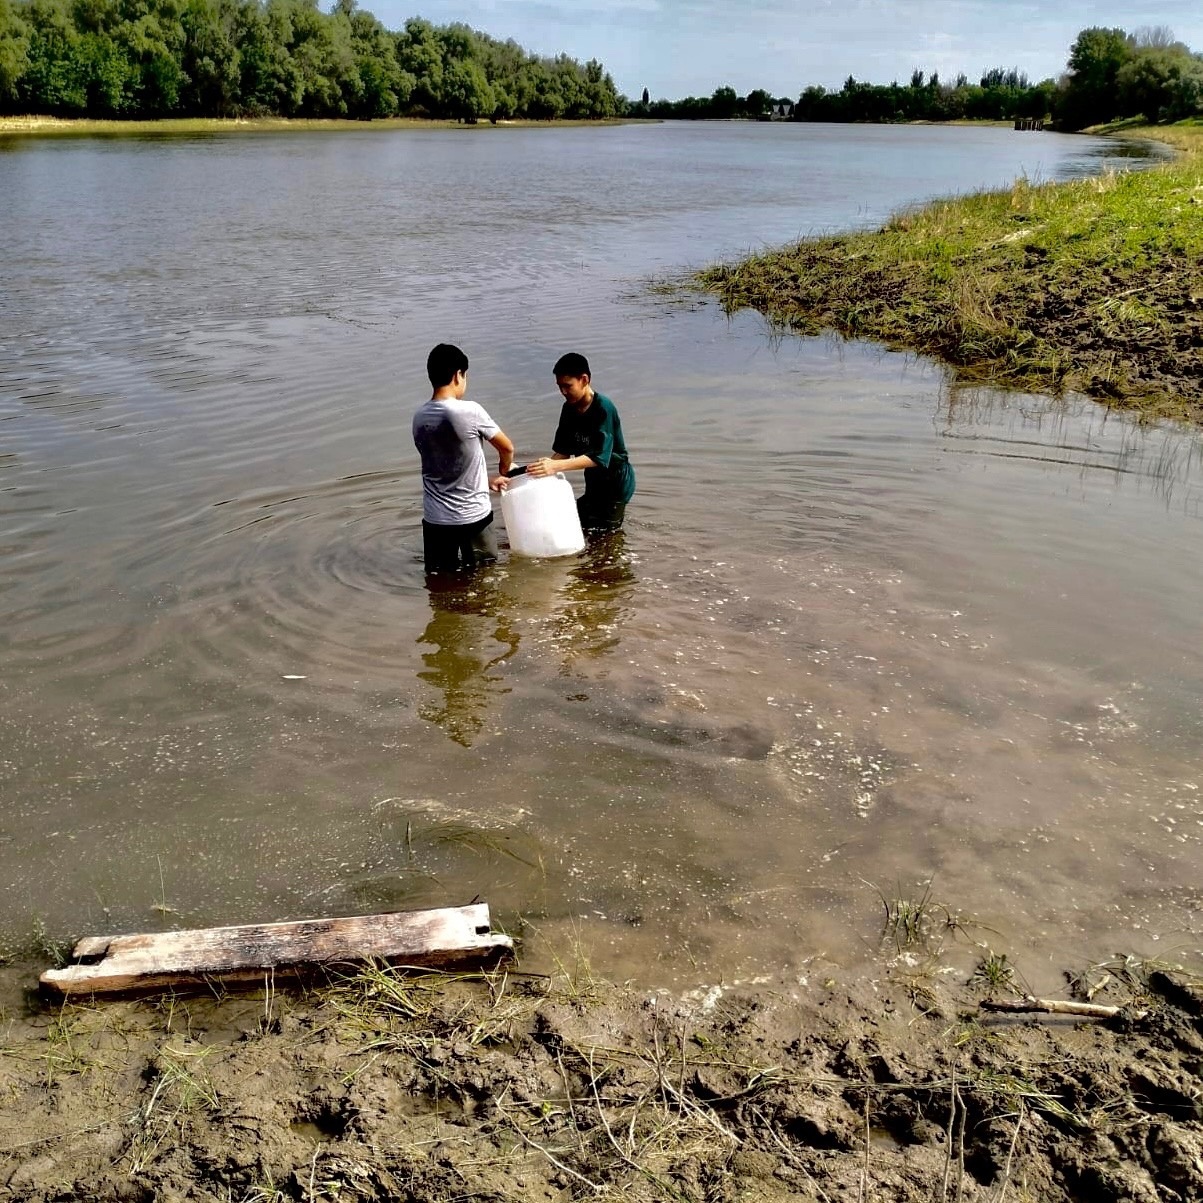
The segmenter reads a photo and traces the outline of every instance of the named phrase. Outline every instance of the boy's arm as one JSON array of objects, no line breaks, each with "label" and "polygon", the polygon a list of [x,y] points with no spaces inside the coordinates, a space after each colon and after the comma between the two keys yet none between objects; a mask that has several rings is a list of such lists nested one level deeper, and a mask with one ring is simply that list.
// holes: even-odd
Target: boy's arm
[{"label": "boy's arm", "polygon": [[527,468],[528,474],[535,477],[550,476],[559,472],[586,469],[598,466],[596,461],[591,456],[583,455],[568,457],[558,452],[554,452],[550,457],[543,457],[529,464]]},{"label": "boy's arm", "polygon": [[498,475],[490,481],[490,488],[496,491],[505,486],[499,482],[506,481],[508,473],[513,465],[513,456],[514,446],[511,440],[499,429],[493,436],[489,437],[487,441],[498,451],[499,458]]}]

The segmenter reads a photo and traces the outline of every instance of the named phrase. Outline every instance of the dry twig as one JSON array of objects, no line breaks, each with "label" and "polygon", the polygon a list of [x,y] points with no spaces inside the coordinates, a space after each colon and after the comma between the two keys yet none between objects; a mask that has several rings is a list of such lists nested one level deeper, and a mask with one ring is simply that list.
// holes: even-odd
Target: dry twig
[{"label": "dry twig", "polygon": [[1066,1000],[1050,1000],[1026,996],[1019,999],[997,1000],[984,1000],[978,1005],[984,1010],[997,1012],[1062,1014],[1104,1019],[1114,1018],[1122,1013],[1130,1014],[1134,1019],[1142,1019],[1149,1013],[1145,1010],[1131,1010],[1127,1007]]},{"label": "dry twig", "polygon": [[1005,1198],[1009,1183],[1013,1159],[1020,1131],[1024,1118],[1024,1109],[1021,1101],[1016,1117],[1016,1123],[1002,1175],[1001,1183],[996,1203],[1004,1203]]}]

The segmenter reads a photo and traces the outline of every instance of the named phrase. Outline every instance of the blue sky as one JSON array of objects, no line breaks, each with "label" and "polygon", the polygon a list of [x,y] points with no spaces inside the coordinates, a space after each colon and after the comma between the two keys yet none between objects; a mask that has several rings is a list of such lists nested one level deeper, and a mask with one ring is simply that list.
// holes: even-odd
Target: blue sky
[{"label": "blue sky", "polygon": [[990,66],[1017,66],[1035,79],[1059,75],[1076,32],[1090,25],[1120,26],[1130,31],[1145,25],[1167,25],[1192,48],[1203,51],[1203,4],[1198,0],[1097,0],[1060,0],[754,0],[359,0],[390,28],[399,28],[409,16],[420,15],[440,25],[458,20],[541,53],[566,52],[582,60],[596,56],[606,65],[621,91],[636,97],[646,85],[655,97],[706,94],[727,83],[743,94],[756,87],[793,97],[809,82],[838,87],[849,73],[876,83],[907,78],[915,67],[953,76],[962,69],[973,79]]}]

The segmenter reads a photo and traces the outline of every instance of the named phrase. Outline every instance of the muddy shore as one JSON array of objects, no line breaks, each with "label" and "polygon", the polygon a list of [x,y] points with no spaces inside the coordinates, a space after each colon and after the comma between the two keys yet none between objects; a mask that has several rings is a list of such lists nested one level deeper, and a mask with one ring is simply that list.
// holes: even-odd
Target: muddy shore
[{"label": "muddy shore", "polygon": [[1065,183],[1039,184],[1020,179],[1011,189],[956,198],[898,214],[880,230],[804,240],[797,245],[703,271],[696,279],[729,309],[755,308],[780,327],[808,334],[829,330],[940,358],[963,379],[1034,391],[1074,391],[1150,416],[1203,422],[1203,174],[1203,124],[1128,129],[1124,134],[1168,142],[1180,152],[1174,161],[1148,170]]},{"label": "muddy shore", "polygon": [[[1072,991],[1122,1008],[1113,1020],[989,1015],[978,1008],[988,983],[955,984],[911,949],[884,959],[881,974],[854,987],[809,977],[675,996],[598,983],[583,962],[550,976],[408,977],[378,969],[310,991],[267,989],[233,998],[177,998],[10,1011],[0,1054],[0,1193],[13,1200],[214,1200],[273,1203],[289,1200],[816,1200],[1003,1200],[1180,1203],[1203,1197],[1203,978],[1123,959],[1076,980]],[[1017,990],[1004,972],[994,986]]]}]

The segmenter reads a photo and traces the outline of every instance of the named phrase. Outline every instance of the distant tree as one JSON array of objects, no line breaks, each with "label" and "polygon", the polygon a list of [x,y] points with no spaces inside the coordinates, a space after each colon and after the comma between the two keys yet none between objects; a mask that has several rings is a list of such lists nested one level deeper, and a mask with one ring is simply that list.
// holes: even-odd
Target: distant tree
[{"label": "distant tree", "polygon": [[278,10],[270,15],[259,3],[242,3],[234,11],[232,36],[239,50],[238,69],[238,110],[253,115],[282,112],[290,81],[290,67],[281,35],[281,15]]},{"label": "distant tree", "polygon": [[709,115],[717,119],[729,119],[735,116],[739,100],[738,96],[732,87],[724,85],[716,89],[711,98],[711,111]]},{"label": "distant tree", "polygon": [[10,111],[16,107],[18,96],[18,83],[28,67],[29,28],[20,14],[15,11],[8,0],[0,0],[0,112]]},{"label": "distant tree", "polygon": [[1019,89],[1027,89],[1030,85],[1028,77],[1016,68],[1008,68],[997,67],[984,72],[980,80],[981,87],[985,89],[994,88]]},{"label": "distant tree", "polygon": [[828,96],[827,89],[820,85],[810,85],[803,90],[794,106],[794,116],[797,121],[826,121],[834,119],[828,114],[827,100]]},{"label": "distant tree", "polygon": [[396,56],[394,38],[371,13],[354,7],[352,2],[352,10],[346,15],[355,69],[359,85],[356,95],[348,98],[350,115],[365,119],[394,116],[408,104],[416,81],[412,75],[402,70]]},{"label": "distant tree", "polygon": [[237,46],[235,21],[238,5],[232,0],[187,0],[179,16],[184,35],[181,64],[185,78],[180,97],[180,110],[188,114],[228,116],[238,111],[240,103],[241,55]]},{"label": "distant tree", "polygon": [[1013,115],[1017,117],[1027,117],[1042,120],[1048,117],[1052,110],[1057,91],[1057,84],[1054,79],[1048,78],[1033,86],[1020,98]]},{"label": "distant tree", "polygon": [[549,68],[548,61],[540,61],[532,65],[530,74],[534,84],[534,91],[528,106],[527,115],[538,119],[551,120],[561,117],[565,114],[565,101],[560,88],[560,80]]},{"label": "distant tree", "polygon": [[349,30],[344,13],[342,21],[331,19],[320,11],[315,0],[268,0],[269,13],[274,7],[284,20],[281,24],[288,63],[288,89],[285,114],[306,117],[345,116],[360,90],[360,82],[355,70]]},{"label": "distant tree", "polygon": [[1166,114],[1166,120],[1180,120],[1184,118],[1203,116],[1203,57],[1196,55],[1192,64],[1184,69],[1175,86],[1173,98]]},{"label": "distant tree", "polygon": [[562,106],[560,115],[565,118],[577,120],[589,116],[589,98],[584,87],[575,63],[565,55],[558,55],[551,63],[551,71],[555,87]]},{"label": "distant tree", "polygon": [[1132,57],[1133,48],[1125,32],[1118,28],[1091,27],[1080,32],[1071,49],[1065,86],[1058,100],[1056,116],[1067,129],[1081,129],[1088,125],[1107,121],[1118,115],[1118,98],[1117,79],[1120,68]]},{"label": "distant tree", "polygon": [[748,93],[743,103],[743,107],[747,115],[752,118],[758,118],[769,112],[774,107],[774,99],[772,95],[763,89],[757,89]]},{"label": "distant tree", "polygon": [[615,116],[618,110],[618,96],[612,80],[605,72],[601,63],[595,59],[590,59],[584,66],[583,88],[585,108],[581,115],[589,119],[609,118]]},{"label": "distant tree", "polygon": [[533,109],[538,94],[537,83],[542,71],[537,59],[531,59],[522,63],[516,70],[508,87],[508,93],[512,96],[513,104],[512,115],[534,116]]},{"label": "distant tree", "polygon": [[1163,24],[1154,26],[1143,26],[1136,29],[1130,36],[1129,40],[1134,49],[1166,49],[1176,46],[1183,46],[1177,40],[1172,30],[1169,26]]},{"label": "distant tree", "polygon": [[81,38],[65,0],[31,0],[22,11],[30,27],[26,69],[18,81],[18,105],[29,112],[65,116],[83,114],[87,106],[86,78],[79,55]]},{"label": "distant tree", "polygon": [[459,59],[448,64],[444,72],[442,101],[447,114],[467,123],[475,123],[479,118],[493,114],[495,102],[493,91],[480,64],[470,59]]},{"label": "distant tree", "polygon": [[646,107],[650,101],[650,96],[647,87],[643,88],[641,102]]},{"label": "distant tree", "polygon": [[400,69],[415,80],[410,102],[417,110],[432,116],[439,114],[442,104],[444,55],[434,25],[416,16],[406,21],[403,31],[397,35],[396,56]]},{"label": "distant tree", "polygon": [[1190,116],[1196,111],[1194,79],[1203,71],[1203,64],[1184,47],[1179,44],[1161,48],[1149,47],[1140,49],[1119,69],[1116,79],[1118,105],[1117,112],[1126,115],[1142,115],[1149,121],[1175,120]]}]

